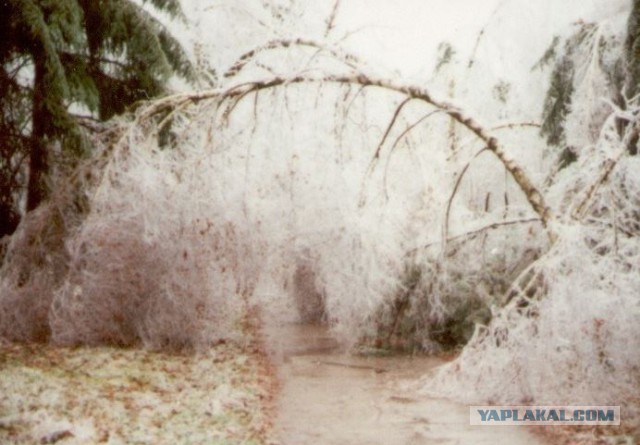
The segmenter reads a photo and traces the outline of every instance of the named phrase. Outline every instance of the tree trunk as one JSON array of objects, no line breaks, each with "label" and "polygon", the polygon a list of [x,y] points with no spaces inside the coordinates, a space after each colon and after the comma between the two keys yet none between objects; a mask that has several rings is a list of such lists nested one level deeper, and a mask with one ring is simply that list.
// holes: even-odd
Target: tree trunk
[{"label": "tree trunk", "polygon": [[33,94],[32,113],[32,133],[31,148],[29,158],[29,177],[27,191],[27,211],[31,211],[40,205],[41,202],[47,198],[48,191],[46,182],[48,170],[48,155],[46,146],[47,120],[48,116],[45,97],[46,93],[44,78],[45,67],[43,60],[35,60],[35,77]]}]

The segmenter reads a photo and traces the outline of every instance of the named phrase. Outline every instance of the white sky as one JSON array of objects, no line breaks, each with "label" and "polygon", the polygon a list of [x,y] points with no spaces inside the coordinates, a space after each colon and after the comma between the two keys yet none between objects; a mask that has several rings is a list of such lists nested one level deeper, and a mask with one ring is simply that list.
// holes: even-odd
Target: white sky
[{"label": "white sky", "polygon": [[349,30],[361,30],[345,40],[345,45],[354,52],[366,55],[367,59],[375,61],[391,69],[400,70],[406,77],[421,77],[431,70],[435,60],[435,50],[440,42],[447,41],[458,47],[474,45],[475,36],[482,25],[486,23],[500,0],[471,1],[467,0],[403,0],[399,1],[369,0],[346,0],[341,6],[337,34],[345,33]]},{"label": "white sky", "polygon": [[[475,44],[478,33],[484,26],[488,29],[479,48],[479,54],[491,55],[491,63],[495,63],[498,52],[504,58],[525,57],[528,61],[537,59],[556,34],[568,31],[571,23],[581,20],[600,20],[629,10],[631,0],[341,0],[335,27],[329,39],[387,69],[401,72],[404,77],[423,77],[431,71],[435,58],[435,50],[440,42],[449,41],[459,53],[468,54]],[[333,0],[297,0],[293,9],[294,19],[282,29],[265,13],[261,0],[182,0],[191,19],[198,22],[197,38],[211,47],[211,57],[220,60],[228,60],[222,53],[237,53],[275,36],[322,37],[325,21],[333,5]],[[289,0],[270,0],[269,5],[289,5]]]}]

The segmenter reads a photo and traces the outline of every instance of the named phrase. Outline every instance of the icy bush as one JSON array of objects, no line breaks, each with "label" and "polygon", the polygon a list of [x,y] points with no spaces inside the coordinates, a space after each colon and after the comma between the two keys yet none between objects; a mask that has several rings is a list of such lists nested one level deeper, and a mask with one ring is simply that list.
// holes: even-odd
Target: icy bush
[{"label": "icy bush", "polygon": [[[502,306],[511,282],[539,256],[540,246],[544,245],[534,224],[521,223],[514,227],[488,227],[477,232],[472,232],[449,242],[444,252],[438,251],[439,243],[416,251],[405,258],[404,269],[400,275],[397,287],[383,299],[379,307],[372,317],[375,333],[369,335],[377,345],[408,350],[434,352],[462,347],[470,340],[477,326],[486,326],[491,319],[491,306]],[[515,240],[527,240],[527,243],[518,244]]]},{"label": "icy bush", "polygon": [[99,155],[94,163],[95,183],[89,189],[89,212],[67,229],[65,215],[54,214],[50,204],[29,216],[14,237],[2,273],[2,284],[0,324],[4,336],[20,340],[50,340],[64,344],[105,344],[128,345],[143,344],[155,348],[202,347],[220,338],[236,336],[241,304],[251,293],[259,272],[252,259],[256,247],[241,220],[233,216],[239,207],[223,202],[217,205],[212,203],[221,199],[220,186],[206,168],[208,160],[206,151],[183,149],[163,149],[158,146],[156,136],[143,127],[132,126],[128,134],[108,151],[106,164]]},{"label": "icy bush", "polygon": [[59,286],[65,275],[68,256],[64,248],[64,238],[66,234],[65,223],[57,203],[53,202],[31,213],[21,224],[9,243],[0,274],[0,336],[23,341],[47,341],[51,334],[48,319],[48,312],[53,296],[53,291]]},{"label": "icy bush", "polygon": [[490,327],[480,330],[456,361],[442,369],[438,377],[426,385],[442,394],[444,381],[457,384],[447,386],[447,393],[470,403],[491,401],[496,403],[587,404],[620,404],[637,396],[640,362],[636,339],[640,332],[640,303],[637,296],[640,282],[637,266],[638,244],[632,239],[618,240],[618,247],[613,247],[613,235],[608,242],[594,244],[590,241],[595,234],[591,227],[568,226],[562,228],[562,238],[552,250],[535,263],[532,270],[543,288],[544,298],[512,300],[505,310],[499,311]]}]

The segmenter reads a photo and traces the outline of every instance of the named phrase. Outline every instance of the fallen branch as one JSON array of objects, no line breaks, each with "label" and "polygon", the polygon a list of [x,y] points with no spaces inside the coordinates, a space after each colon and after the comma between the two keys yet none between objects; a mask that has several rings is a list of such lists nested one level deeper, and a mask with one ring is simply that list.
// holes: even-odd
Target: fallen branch
[{"label": "fallen branch", "polygon": [[362,370],[370,370],[376,373],[383,373],[388,372],[388,369],[377,367],[370,366],[366,365],[359,365],[355,364],[345,363],[330,361],[316,361],[315,363],[320,365],[324,365],[342,367],[353,369]]}]

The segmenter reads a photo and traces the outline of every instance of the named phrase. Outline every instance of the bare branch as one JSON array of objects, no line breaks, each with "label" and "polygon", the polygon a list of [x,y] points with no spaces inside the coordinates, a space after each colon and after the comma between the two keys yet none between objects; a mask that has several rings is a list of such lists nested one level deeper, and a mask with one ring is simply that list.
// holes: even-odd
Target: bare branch
[{"label": "bare branch", "polygon": [[411,131],[421,123],[423,122],[433,115],[443,111],[439,109],[430,112],[426,114],[415,122],[404,129],[402,133],[398,136],[391,147],[390,152],[392,152],[404,137]]},{"label": "bare branch", "polygon": [[437,109],[428,113],[415,122],[404,129],[400,135],[396,138],[389,151],[389,154],[386,159],[385,165],[385,169],[383,177],[385,198],[388,198],[388,188],[387,183],[388,173],[391,157],[391,155],[395,150],[402,139],[412,130],[418,125],[423,122],[431,116],[442,111]]},{"label": "bare branch", "polygon": [[517,122],[513,123],[507,123],[503,124],[493,127],[489,130],[494,131],[505,129],[509,129],[527,127],[538,128],[542,127],[540,123],[532,122]]},{"label": "bare branch", "polygon": [[[540,223],[542,222],[540,218],[535,217],[533,218],[519,219],[496,222],[471,231],[459,234],[446,239],[446,243],[449,243],[473,238],[489,231],[508,226],[526,224]],[[410,250],[406,252],[406,256],[412,255],[416,253],[420,250],[429,248],[442,243],[439,241],[435,241]]]},{"label": "bare branch", "polygon": [[486,31],[491,22],[497,14],[499,10],[503,7],[505,2],[501,1],[496,7],[493,11],[491,15],[478,34],[476,40],[472,53],[470,57],[467,65],[467,69],[472,68],[475,62],[475,58],[479,48],[481,42],[484,37]]},{"label": "bare branch", "polygon": [[400,105],[396,109],[392,118],[389,123],[383,136],[376,150],[372,160],[371,165],[378,159],[382,148],[394,125],[401,111],[401,110],[413,99],[409,97],[402,101]]},{"label": "bare branch", "polygon": [[293,40],[286,40],[280,39],[271,41],[259,47],[253,49],[241,55],[238,59],[224,74],[225,79],[236,75],[252,60],[259,54],[268,51],[276,49],[288,48],[294,46],[307,47],[316,49],[321,52],[325,52],[342,62],[350,68],[355,69],[361,68],[362,64],[356,57],[350,54],[343,53],[336,49],[326,47],[322,43],[307,39],[298,38]]},{"label": "bare branch", "polygon": [[475,154],[471,160],[466,164],[459,174],[453,189],[449,198],[447,204],[445,215],[445,219],[443,229],[443,253],[446,248],[446,244],[448,237],[448,231],[450,212],[452,205],[453,201],[461,183],[464,176],[471,164],[474,159],[475,159],[488,149],[485,147]]},{"label": "bare branch", "polygon": [[335,25],[335,21],[340,4],[340,0],[336,0],[333,7],[330,15],[327,21],[327,26],[326,28],[324,37],[326,38],[334,27]]},{"label": "bare branch", "polygon": [[609,176],[616,166],[619,161],[626,153],[626,148],[620,151],[616,156],[605,161],[599,176],[589,187],[585,194],[585,196],[572,213],[572,217],[575,219],[580,220],[585,217],[590,204],[601,185],[606,182]]},{"label": "bare branch", "polygon": [[383,177],[385,198],[389,199],[388,198],[388,188],[387,183],[388,173],[391,157],[391,155],[395,150],[403,138],[412,130],[418,125],[423,122],[431,116],[440,112],[443,110],[436,109],[426,114],[415,122],[404,129],[400,135],[396,138],[389,151],[389,154],[386,159],[385,165],[385,169]]},{"label": "bare branch", "polygon": [[621,144],[622,147],[615,157],[607,159],[604,164],[598,177],[587,190],[584,197],[581,202],[577,205],[572,213],[572,217],[579,220],[583,219],[587,212],[588,208],[600,186],[607,181],[608,178],[620,160],[627,152],[627,148],[631,140],[637,138],[640,131],[640,121],[636,121],[628,132]]}]

